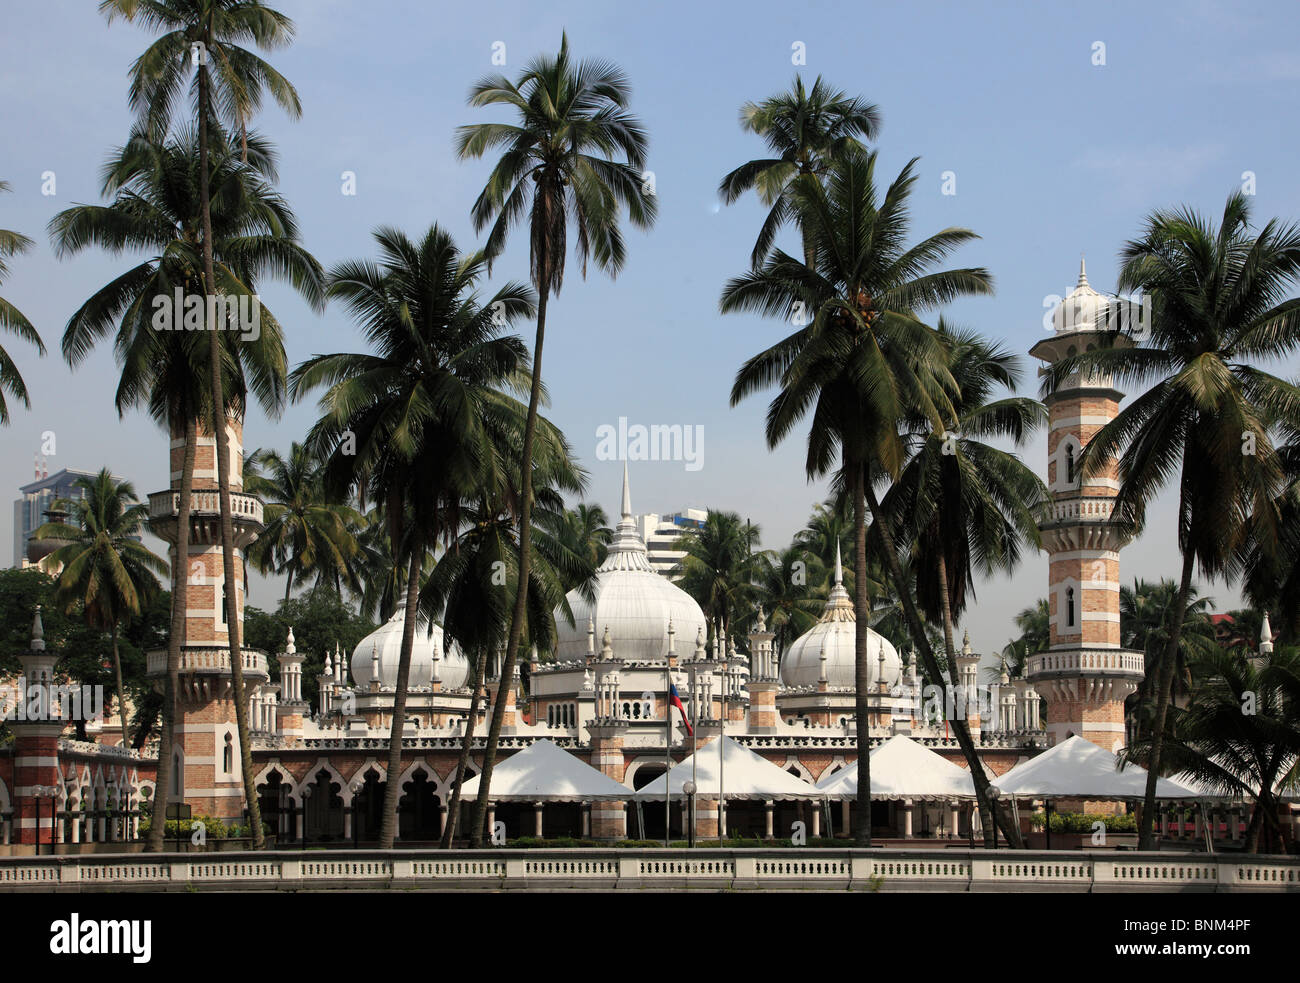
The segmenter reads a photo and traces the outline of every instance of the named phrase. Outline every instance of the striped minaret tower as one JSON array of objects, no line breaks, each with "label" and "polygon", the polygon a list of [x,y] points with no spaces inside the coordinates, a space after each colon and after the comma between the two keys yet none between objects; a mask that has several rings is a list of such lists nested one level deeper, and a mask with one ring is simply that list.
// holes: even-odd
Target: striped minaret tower
[{"label": "striped minaret tower", "polygon": [[[263,503],[243,491],[242,424],[233,418],[226,421],[235,545],[235,584],[225,585],[221,548],[216,441],[210,427],[198,426],[191,510],[188,554],[183,561],[186,579],[186,635],[182,652],[173,763],[173,797],[178,792],[195,816],[204,813],[220,819],[239,819],[243,808],[243,790],[229,654],[229,633],[224,598],[228,585],[235,593],[241,626],[245,602],[244,551],[262,529]],[[170,489],[149,495],[150,529],[170,546],[170,561],[176,565],[177,516],[185,445],[183,433],[173,432],[170,451]],[[242,654],[246,698],[252,703],[259,685],[268,682],[266,654],[245,648]],[[160,682],[166,671],[166,650],[148,653],[148,673]]]},{"label": "striped minaret tower", "polygon": [[[1049,413],[1047,484],[1051,493],[1050,513],[1042,528],[1044,546],[1049,555],[1050,649],[1028,659],[1027,676],[1047,704],[1046,728],[1052,744],[1077,735],[1113,751],[1125,743],[1124,699],[1133,692],[1144,674],[1143,654],[1122,649],[1119,616],[1120,550],[1126,540],[1109,522],[1119,484],[1114,460],[1085,479],[1079,467],[1080,454],[1095,434],[1117,416],[1123,394],[1113,388],[1111,377],[1074,375],[1065,378],[1047,398]],[[1102,331],[1111,325],[1121,302],[1112,302],[1089,286],[1082,260],[1077,286],[1053,312],[1053,334],[1033,346],[1030,354],[1050,364],[1097,346]],[[1117,343],[1131,343],[1123,335]]]}]

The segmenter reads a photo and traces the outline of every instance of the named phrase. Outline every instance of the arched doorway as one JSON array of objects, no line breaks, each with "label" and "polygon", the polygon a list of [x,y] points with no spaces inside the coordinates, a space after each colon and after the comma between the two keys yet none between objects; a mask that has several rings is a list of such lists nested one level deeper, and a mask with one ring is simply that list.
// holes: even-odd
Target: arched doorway
[{"label": "arched doorway", "polygon": [[354,808],[355,836],[359,842],[378,840],[382,824],[383,800],[387,783],[381,780],[377,770],[371,766],[362,776],[363,786],[354,796]]},{"label": "arched doorway", "polygon": [[404,840],[437,840],[441,832],[441,800],[434,792],[434,783],[424,769],[417,769],[410,779],[403,784],[403,792],[399,805],[399,835]]},{"label": "arched doorway", "polygon": [[[666,820],[664,800],[648,800],[640,803],[640,819],[638,815],[638,802],[630,799],[626,806],[626,828],[630,838],[643,838],[639,822],[644,822],[644,839],[664,840]],[[637,768],[632,777],[633,786],[638,792],[665,774],[668,769],[661,763],[648,763]],[[679,832],[683,829],[680,803],[674,803],[672,808],[673,828]]]},{"label": "arched doorway", "polygon": [[283,842],[295,835],[292,826],[292,808],[289,797],[289,785],[279,770],[272,770],[263,783],[258,785],[258,798],[263,822],[276,834],[278,840]]},{"label": "arched doorway", "polygon": [[328,771],[321,768],[310,787],[310,794],[305,796],[304,805],[305,812],[304,821],[305,834],[308,842],[335,841],[343,839],[344,811],[340,785],[332,780]]}]

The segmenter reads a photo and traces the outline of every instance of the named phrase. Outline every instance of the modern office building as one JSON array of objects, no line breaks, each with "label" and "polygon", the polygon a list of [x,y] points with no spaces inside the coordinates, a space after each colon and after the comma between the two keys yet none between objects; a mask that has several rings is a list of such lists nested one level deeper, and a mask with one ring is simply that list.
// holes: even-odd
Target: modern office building
[{"label": "modern office building", "polygon": [[38,461],[35,481],[20,487],[20,496],[14,503],[13,550],[13,567],[22,569],[34,565],[41,558],[31,559],[28,554],[28,542],[32,533],[47,521],[45,514],[56,499],[78,499],[84,497],[84,491],[74,485],[77,479],[93,477],[95,473],[64,468],[50,475],[47,468]]},{"label": "modern office building", "polygon": [[639,515],[636,519],[637,530],[647,549],[649,561],[655,572],[670,578],[674,569],[685,555],[684,550],[680,549],[680,539],[690,531],[701,528],[707,519],[707,509],[688,508],[678,512],[664,515],[653,513]]}]

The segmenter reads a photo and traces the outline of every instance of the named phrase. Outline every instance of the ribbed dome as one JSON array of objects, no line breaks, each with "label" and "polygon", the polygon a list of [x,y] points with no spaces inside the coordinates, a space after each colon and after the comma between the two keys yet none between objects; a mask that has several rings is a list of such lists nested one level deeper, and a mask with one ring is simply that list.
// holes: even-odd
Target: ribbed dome
[{"label": "ribbed dome", "polygon": [[1103,327],[1106,312],[1110,305],[1109,299],[1091,287],[1087,281],[1085,262],[1081,258],[1080,272],[1076,287],[1064,299],[1053,313],[1053,325],[1056,333],[1067,333],[1098,330]]},{"label": "ribbed dome", "polygon": [[[403,596],[389,620],[363,639],[353,651],[350,663],[352,677],[360,690],[367,689],[372,678],[373,655],[377,653],[379,661],[379,677],[382,689],[395,690],[404,624],[406,602]],[[410,689],[430,687],[433,680],[435,651],[438,656],[438,674],[444,689],[456,689],[464,686],[469,676],[468,662],[454,643],[449,653],[444,651],[443,630],[435,624],[430,634],[417,625],[412,653],[408,682]]]},{"label": "ribbed dome", "polygon": [[[842,565],[837,551],[835,582],[821,618],[815,626],[797,639],[782,656],[780,674],[782,683],[788,686],[817,686],[822,674],[821,655],[825,652],[825,674],[829,687],[851,688],[855,687],[855,633],[856,621],[853,603],[842,582]],[[884,653],[884,681],[891,686],[900,681],[903,671],[902,661],[891,643],[875,631],[868,629],[867,642],[869,679],[873,686],[880,681],[881,668],[880,655]]]},{"label": "ribbed dome", "polygon": [[667,648],[667,629],[671,621],[677,639],[691,644],[706,623],[702,610],[690,595],[654,571],[632,517],[627,471],[625,466],[621,520],[596,578],[594,605],[574,590],[566,596],[574,616],[574,626],[570,626],[557,611],[557,660],[582,660],[588,655],[588,623],[594,630],[593,644],[599,651],[599,640],[608,628],[615,658],[626,661],[664,659]]}]

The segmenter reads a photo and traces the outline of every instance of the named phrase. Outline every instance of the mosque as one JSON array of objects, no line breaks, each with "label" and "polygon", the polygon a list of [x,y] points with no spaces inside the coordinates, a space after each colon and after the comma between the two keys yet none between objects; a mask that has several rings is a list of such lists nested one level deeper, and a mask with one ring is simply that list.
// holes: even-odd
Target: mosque
[{"label": "mosque", "polygon": [[[717,640],[697,602],[653,569],[636,526],[625,468],[620,521],[590,598],[569,594],[575,624],[560,620],[554,653],[531,653],[527,697],[517,671],[504,681],[490,662],[484,708],[473,739],[470,776],[478,772],[486,723],[496,701],[505,701],[500,762],[545,738],[630,790],[642,789],[691,752],[722,734],[793,776],[814,783],[855,762],[863,740],[875,746],[900,733],[966,767],[946,722],[923,713],[915,659],[905,662],[888,640],[870,630],[870,728],[864,738],[855,727],[854,610],[838,565],[820,621],[779,656],[761,616],[740,654],[735,639]],[[1143,677],[1144,655],[1121,647],[1119,616],[1121,538],[1107,523],[1119,483],[1114,465],[1085,479],[1074,464],[1092,435],[1116,415],[1121,397],[1108,378],[1074,376],[1050,395],[1047,479],[1053,503],[1042,533],[1049,560],[1050,649],[1029,658],[1023,679],[981,679],[980,658],[966,639],[957,660],[960,683],[972,694],[983,684],[989,697],[964,707],[984,768],[993,776],[1076,734],[1111,750],[1124,744],[1124,701]],[[327,655],[315,708],[302,699],[302,663],[291,631],[278,658],[279,680],[272,682],[264,652],[243,650],[255,777],[264,818],[281,837],[316,842],[374,840],[378,831],[404,611],[402,607],[350,652]],[[199,436],[191,521],[187,625],[172,788],[196,816],[238,817],[242,807],[242,787],[227,645],[213,436]],[[444,826],[471,699],[469,662],[437,629],[416,634],[403,740],[399,837],[407,841],[436,841]],[[0,810],[18,801],[17,838],[33,843],[39,823],[26,805],[33,788],[46,788],[62,809],[81,801],[105,802],[106,783],[54,735],[16,724],[16,751],[0,767]],[[495,803],[509,835],[621,837],[664,835],[665,813],[618,802]],[[1077,285],[1055,312],[1052,331],[1030,353],[1049,364],[1093,345],[1110,301],[1092,288],[1081,266]],[[872,826],[885,833],[966,837],[972,822],[968,805],[904,801],[873,802]],[[817,833],[822,813],[798,802],[728,802],[722,817],[702,802],[700,833],[760,834],[802,817]],[[262,503],[242,490],[242,428],[233,419],[228,425],[237,541],[241,551],[262,529]],[[113,794],[134,802],[152,793],[153,763],[133,755],[116,764]],[[148,496],[152,529],[174,545],[179,494],[176,487]],[[692,734],[668,697],[674,686],[695,725]],[[171,471],[178,482],[184,443],[173,433]],[[839,833],[849,827],[852,805],[827,817]],[[52,662],[42,644],[30,654],[34,671]],[[165,671],[165,652],[148,654],[151,675]]]}]

